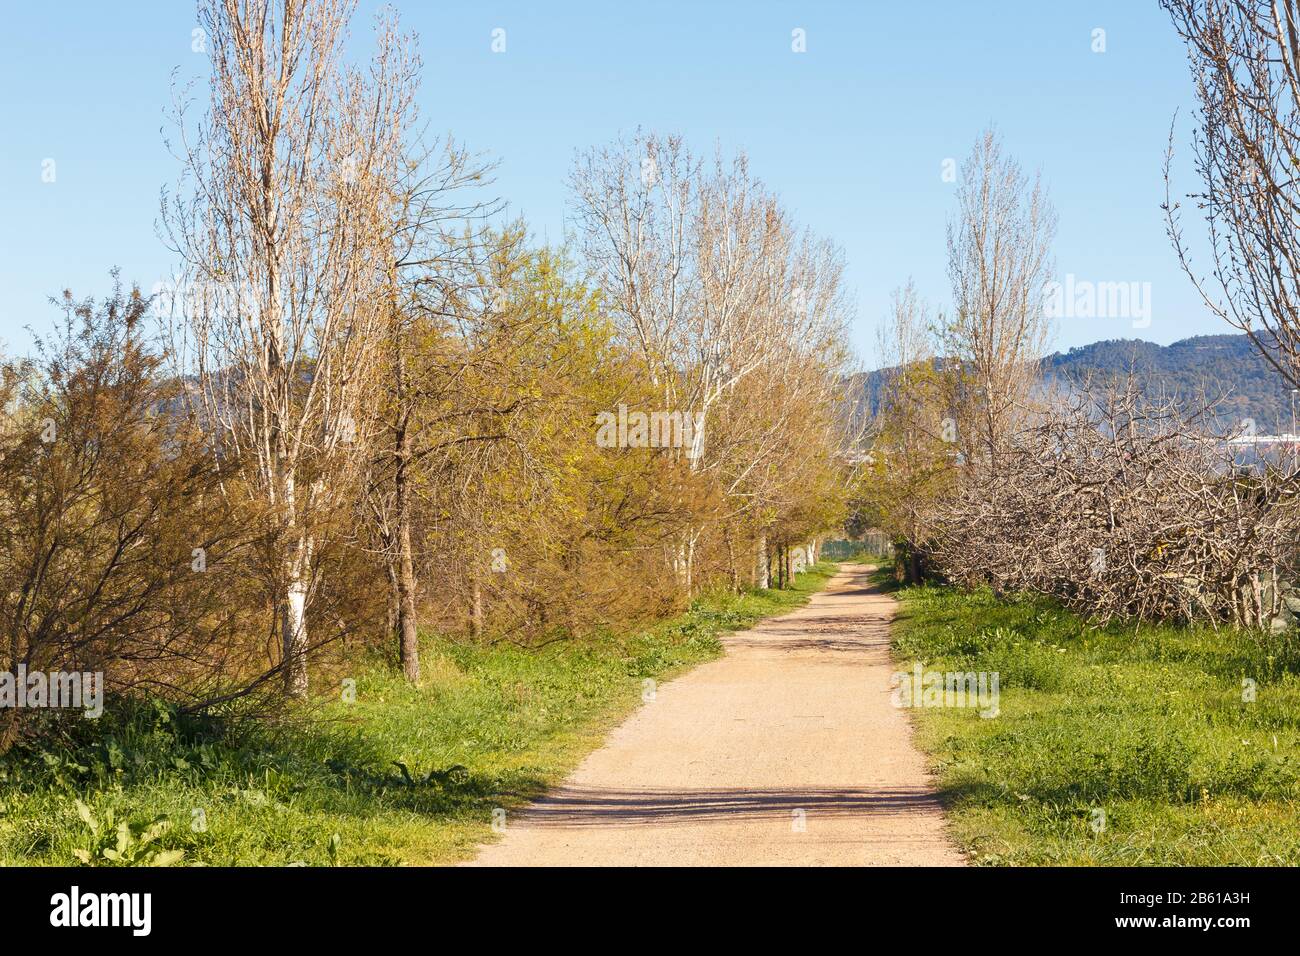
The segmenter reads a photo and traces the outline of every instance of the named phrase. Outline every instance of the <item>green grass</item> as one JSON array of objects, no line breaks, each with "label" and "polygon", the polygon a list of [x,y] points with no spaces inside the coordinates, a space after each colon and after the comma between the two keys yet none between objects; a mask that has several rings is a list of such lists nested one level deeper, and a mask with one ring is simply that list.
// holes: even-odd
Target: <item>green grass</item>
[{"label": "green grass", "polygon": [[[183,850],[182,864],[238,865],[421,864],[453,862],[471,856],[477,844],[492,838],[491,818],[498,807],[510,812],[558,781],[640,702],[645,679],[663,680],[721,653],[720,635],[804,603],[832,575],[835,565],[823,564],[797,577],[791,590],[703,596],[686,613],[640,632],[556,643],[539,650],[427,638],[422,657],[424,684],[412,688],[389,668],[376,665],[357,673],[355,703],[332,702],[313,718],[287,726],[243,728],[238,736],[156,706],[83,722],[63,744],[48,742],[40,749],[13,750],[0,760],[0,864],[74,865],[78,849],[100,862],[117,824],[126,820],[138,833],[159,816],[167,816],[166,830],[137,856],[147,862],[150,849]],[[77,810],[81,799],[101,832],[97,840]]]},{"label": "green grass", "polygon": [[888,565],[892,567],[893,558],[889,555],[882,554],[866,549],[862,549],[852,553],[845,557],[834,559],[842,564],[864,564],[881,566]]},{"label": "green grass", "polygon": [[[1295,639],[1214,629],[1127,625],[1099,628],[1043,601],[998,599],[986,592],[964,593],[950,588],[918,587],[896,591],[902,603],[893,636],[900,667],[922,661],[927,670],[999,673],[1000,714],[987,720],[970,708],[916,708],[917,742],[931,755],[949,812],[953,835],[979,865],[1300,865],[1300,660]],[[1243,678],[1255,681],[1255,701],[1244,700]]]}]

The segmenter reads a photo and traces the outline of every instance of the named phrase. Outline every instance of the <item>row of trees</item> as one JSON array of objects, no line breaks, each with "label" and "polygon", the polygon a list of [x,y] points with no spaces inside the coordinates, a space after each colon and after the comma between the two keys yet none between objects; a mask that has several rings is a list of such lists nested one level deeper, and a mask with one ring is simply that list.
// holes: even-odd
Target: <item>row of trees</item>
[{"label": "row of trees", "polygon": [[146,686],[196,707],[264,691],[304,697],[313,671],[327,671],[360,646],[392,646],[408,678],[418,681],[420,629],[535,644],[634,621],[679,605],[705,586],[767,586],[769,566],[843,518],[845,425],[837,413],[847,358],[839,253],[797,227],[740,156],[697,159],[678,138],[640,134],[578,157],[571,182],[577,234],[570,250],[537,248],[487,193],[492,168],[451,141],[427,138],[416,108],[419,57],[390,14],[378,19],[372,61],[355,67],[341,55],[352,0],[201,0],[213,68],[199,118],[184,90],[178,96],[174,149],[184,173],[162,202],[165,233],[182,266],[176,280],[154,298],[119,287],[104,301],[64,299],[65,321],[34,358],[5,365],[0,457],[5,534],[0,560],[10,667],[102,670],[115,689]]},{"label": "row of trees", "polygon": [[[948,241],[953,313],[933,320],[910,287],[899,293],[883,344],[888,372],[872,452],[875,480],[862,494],[858,508],[888,528],[901,543],[909,578],[935,570],[963,583],[1044,592],[1105,617],[1202,618],[1261,628],[1277,621],[1300,570],[1294,542],[1300,529],[1296,457],[1288,451],[1269,459],[1214,422],[1213,400],[1193,410],[1144,398],[1133,384],[1050,392],[1035,376],[1046,330],[1039,298],[1048,266],[1051,218],[1036,184],[1027,181],[986,135],[972,155]],[[1187,46],[1198,105],[1192,153],[1204,188],[1190,196],[1205,223],[1209,270],[1200,272],[1183,230],[1182,205],[1172,198],[1172,142],[1166,167],[1168,232],[1179,260],[1212,312],[1249,335],[1262,357],[1291,385],[1300,387],[1300,277],[1296,245],[1300,188],[1294,172],[1300,149],[1300,7],[1292,0],[1161,0]]]}]

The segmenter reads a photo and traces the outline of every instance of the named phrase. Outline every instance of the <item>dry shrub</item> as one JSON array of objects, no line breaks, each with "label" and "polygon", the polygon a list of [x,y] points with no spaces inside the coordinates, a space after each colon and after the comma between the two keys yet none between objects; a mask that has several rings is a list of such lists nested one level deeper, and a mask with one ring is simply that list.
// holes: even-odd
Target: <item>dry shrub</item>
[{"label": "dry shrub", "polygon": [[959,491],[943,505],[933,546],[936,563],[948,577],[962,584],[988,584],[1000,591],[1029,591],[1048,594],[1105,620],[1116,617],[1186,621],[1199,618],[1252,627],[1267,626],[1282,608],[1284,583],[1294,579],[1296,533],[1300,528],[1295,461],[1242,460],[1244,446],[1212,431],[1212,405],[1191,417],[1172,404],[1145,403],[1132,387],[1094,395],[1079,394],[1057,402],[1009,440],[994,469],[982,464],[967,468]]},{"label": "dry shrub", "polygon": [[[149,303],[134,289],[127,295],[116,283],[113,295],[99,305],[63,296],[64,321],[56,334],[39,342],[35,360],[4,363],[5,390],[0,439],[0,606],[7,633],[0,655],[4,670],[101,672],[109,693],[144,691],[190,705],[255,684],[258,667],[248,641],[250,596],[245,564],[254,540],[256,521],[238,511],[221,487],[235,478],[235,462],[215,463],[202,436],[178,410],[181,384],[158,374],[161,357],[150,348],[142,328]],[[12,740],[23,711],[8,711],[6,739]]]}]

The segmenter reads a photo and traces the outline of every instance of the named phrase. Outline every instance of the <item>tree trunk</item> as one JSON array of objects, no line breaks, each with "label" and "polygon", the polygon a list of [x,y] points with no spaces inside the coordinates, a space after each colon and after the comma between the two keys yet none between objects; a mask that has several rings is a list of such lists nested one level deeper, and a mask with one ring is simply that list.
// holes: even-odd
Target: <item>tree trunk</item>
[{"label": "tree trunk", "polygon": [[415,604],[416,583],[411,543],[410,521],[408,513],[401,518],[398,538],[400,552],[398,574],[398,612],[400,636],[400,658],[404,674],[410,683],[417,683],[420,678],[419,646]]},{"label": "tree trunk", "polygon": [[305,613],[307,598],[306,566],[308,554],[308,542],[300,535],[290,547],[286,592],[281,603],[283,652],[286,695],[295,698],[305,698],[308,691],[307,659],[308,641]]},{"label": "tree trunk", "polygon": [[400,316],[395,309],[393,319],[396,324],[394,337],[397,416],[394,428],[394,508],[396,513],[398,638],[399,642],[399,656],[403,672],[409,682],[416,683],[420,680],[419,646],[415,604],[417,583],[415,578],[411,528],[411,491],[408,470],[412,460],[412,440],[408,426],[411,402],[407,381],[405,355]]},{"label": "tree trunk", "polygon": [[756,585],[760,589],[767,589],[770,585],[768,547],[766,533],[760,533],[757,543]]},{"label": "tree trunk", "polygon": [[482,636],[483,630],[483,610],[482,587],[480,578],[477,571],[472,578],[471,629],[472,635],[477,638]]},{"label": "tree trunk", "polygon": [[673,565],[676,578],[679,586],[689,600],[691,596],[693,587],[693,556],[695,539],[698,533],[692,529],[687,531],[679,538],[674,550]]},{"label": "tree trunk", "polygon": [[724,541],[726,549],[730,582],[733,593],[740,593],[740,588],[739,573],[736,562],[731,530],[729,526],[724,528]]},{"label": "tree trunk", "polygon": [[907,564],[906,583],[911,584],[916,584],[920,582],[921,578],[921,560],[918,551],[913,547],[908,547]]},{"label": "tree trunk", "polygon": [[689,534],[686,553],[686,594],[688,599],[693,597],[694,581],[694,561],[696,544],[701,532],[697,529],[692,529]]},{"label": "tree trunk", "polygon": [[[308,588],[307,577],[310,560],[310,540],[295,519],[297,503],[295,475],[281,463],[281,484],[285,508],[288,518],[286,527],[285,590],[280,600],[282,652],[286,695],[292,698],[306,698],[308,690],[307,656],[308,636],[305,615]],[[281,454],[281,462],[287,457]]]},{"label": "tree trunk", "polygon": [[[398,625],[399,617],[398,582],[397,561],[391,558],[385,562],[389,586],[388,591],[386,622],[386,634],[395,637],[399,631]],[[386,540],[385,545],[387,550],[390,545]]]}]

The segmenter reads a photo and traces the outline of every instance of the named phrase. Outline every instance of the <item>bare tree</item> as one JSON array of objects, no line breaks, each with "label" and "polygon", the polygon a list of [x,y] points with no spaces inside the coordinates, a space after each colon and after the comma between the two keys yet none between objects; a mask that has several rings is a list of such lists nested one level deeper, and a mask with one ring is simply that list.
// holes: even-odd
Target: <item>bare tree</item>
[{"label": "bare tree", "polygon": [[[783,209],[750,171],[744,154],[727,159],[717,153],[711,164],[700,164],[678,138],[642,134],[580,157],[571,176],[581,246],[622,337],[644,363],[668,410],[694,417],[691,445],[680,452],[692,474],[718,476],[731,503],[710,518],[726,521],[744,512],[759,534],[758,550],[764,553],[762,489],[782,480],[775,453],[788,445],[781,426],[806,407],[795,392],[802,382],[819,390],[842,364],[845,311],[840,285],[841,263],[837,249],[798,234]],[[685,591],[693,587],[695,550],[707,522],[699,521],[684,529],[669,558]],[[761,377],[768,381],[784,377],[792,392],[756,416],[736,412],[735,404],[749,402],[766,386],[750,384]],[[816,368],[816,376],[801,376],[800,371]]]},{"label": "bare tree", "polygon": [[199,380],[207,415],[229,447],[253,467],[252,486],[274,510],[277,565],[272,571],[279,611],[286,693],[301,697],[307,692],[308,618],[319,529],[359,474],[376,383],[373,371],[384,328],[384,292],[391,262],[392,185],[403,171],[404,141],[410,129],[417,63],[408,39],[387,18],[378,22],[376,54],[364,72],[342,62],[342,47],[354,0],[200,0],[198,20],[209,36],[211,69],[208,115],[190,130],[182,103],[178,106],[179,154],[185,166],[178,200],[164,199],[164,220],[183,263],[185,287],[176,335],[184,371]]},{"label": "bare tree", "polygon": [[942,347],[948,357],[958,362],[967,380],[963,426],[971,431],[959,437],[971,453],[989,461],[996,457],[998,443],[1014,424],[1018,408],[1027,398],[1052,332],[1043,304],[1044,287],[1051,270],[1050,248],[1055,232],[1056,218],[1037,176],[1028,179],[1014,160],[1005,155],[996,132],[989,130],[982,134],[964,167],[956,217],[948,226],[948,265],[953,294],[953,312],[943,324]]},{"label": "bare tree", "polygon": [[1210,258],[1209,275],[1198,273],[1182,234],[1179,204],[1172,200],[1170,178],[1172,143],[1166,169],[1168,230],[1183,267],[1212,312],[1249,335],[1256,347],[1293,387],[1300,387],[1300,177],[1296,176],[1300,147],[1300,5],[1292,0],[1160,0],[1186,45],[1200,110],[1193,145],[1196,165],[1204,190],[1191,196],[1206,221]]},{"label": "bare tree", "polygon": [[664,391],[668,407],[674,407],[677,392],[675,382],[680,344],[686,341],[688,321],[698,310],[699,283],[691,239],[692,213],[697,197],[700,164],[678,138],[639,134],[630,141],[621,140],[606,148],[594,149],[579,157],[569,179],[582,250],[622,334],[637,345],[653,383]]}]

